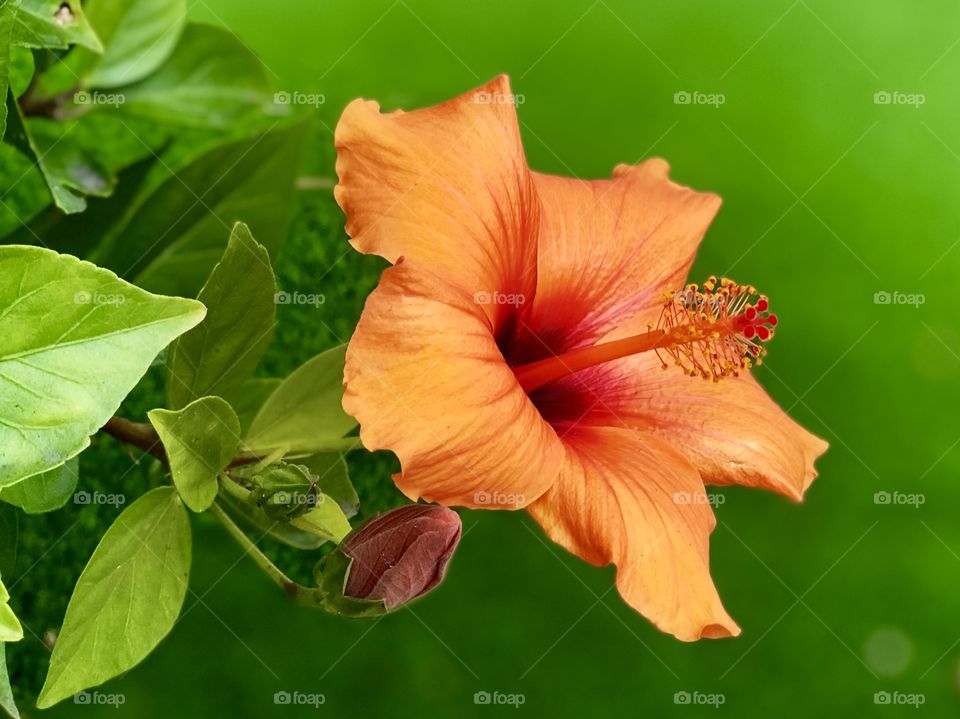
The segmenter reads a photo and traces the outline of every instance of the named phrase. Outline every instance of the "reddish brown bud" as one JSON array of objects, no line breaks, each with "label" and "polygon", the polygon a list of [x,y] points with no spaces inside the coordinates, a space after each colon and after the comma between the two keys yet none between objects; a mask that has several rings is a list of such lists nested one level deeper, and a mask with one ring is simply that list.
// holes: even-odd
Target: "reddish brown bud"
[{"label": "reddish brown bud", "polygon": [[339,548],[351,561],[344,589],[345,596],[368,600],[382,600],[388,611],[430,591],[442,581],[448,564],[461,536],[461,520],[453,510],[433,505],[408,505],[380,515],[372,519],[346,538]]}]

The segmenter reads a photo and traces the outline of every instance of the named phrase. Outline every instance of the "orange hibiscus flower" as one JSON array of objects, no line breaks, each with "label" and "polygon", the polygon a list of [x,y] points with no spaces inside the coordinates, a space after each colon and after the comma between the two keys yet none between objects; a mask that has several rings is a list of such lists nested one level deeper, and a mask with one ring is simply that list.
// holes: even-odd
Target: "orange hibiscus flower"
[{"label": "orange hibiscus flower", "polygon": [[346,355],[344,409],[360,421],[362,442],[369,450],[391,449],[403,466],[394,482],[409,498],[473,508],[526,508],[552,539],[591,564],[617,566],[617,586],[624,599],[661,629],[683,640],[736,635],[740,630],[724,609],[709,574],[708,539],[716,523],[703,484],[762,486],[798,500],[817,474],[812,464],[828,445],[790,420],[745,370],[758,361],[777,321],[755,290],[728,281],[683,285],[698,246],[721,200],[673,183],[662,159],[616,168],[613,179],[589,181],[538,174],[527,167],[508,79],[501,76],[480,89],[426,110],[382,114],[376,102],[357,100],[346,108],[336,130],[338,185],[335,192],[354,248],[392,262],[368,300]]}]

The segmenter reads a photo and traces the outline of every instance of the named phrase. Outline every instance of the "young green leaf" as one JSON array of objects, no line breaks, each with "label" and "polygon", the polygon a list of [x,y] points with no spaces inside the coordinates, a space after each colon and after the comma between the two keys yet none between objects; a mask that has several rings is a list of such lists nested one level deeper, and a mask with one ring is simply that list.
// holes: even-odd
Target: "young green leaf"
[{"label": "young green leaf", "polygon": [[269,397],[254,419],[244,443],[244,449],[250,453],[263,454],[280,449],[294,455],[309,455],[353,446],[356,438],[344,438],[345,434],[356,426],[356,421],[344,412],[341,405],[343,390],[342,384],[345,349],[343,344],[317,355],[292,373]]},{"label": "young green leaf", "polygon": [[196,512],[206,511],[213,502],[218,492],[217,476],[234,458],[240,439],[240,426],[238,418],[229,404],[219,397],[207,396],[196,400],[180,410],[155,409],[148,412],[148,418],[157,431],[165,448],[173,481],[185,504]]},{"label": "young green leaf", "polygon": [[16,25],[13,36],[13,44],[34,48],[64,49],[72,45],[80,45],[97,52],[102,52],[103,47],[84,14],[79,0],[9,0],[9,4],[16,8]]},{"label": "young green leaf", "polygon": [[187,589],[191,552],[189,516],[172,487],[161,487],[148,492],[122,512],[105,534],[80,577],[68,605],[64,622],[54,649],[47,677],[37,703],[38,708],[47,708],[79,691],[97,685],[130,669],[144,659],[171,630],[180,611]]},{"label": "young green leaf", "polygon": [[185,23],[187,4],[185,0],[85,0],[84,9],[89,22],[104,46],[102,55],[85,48],[76,48],[63,60],[64,69],[85,86],[107,88],[135,82],[149,75],[170,56],[179,39]]},{"label": "young green leaf", "polygon": [[1,580],[0,583],[0,643],[20,641],[23,637],[23,631],[19,621],[8,603],[9,595]]},{"label": "young green leaf", "polygon": [[290,524],[297,529],[314,534],[322,538],[338,543],[350,532],[351,527],[347,518],[337,502],[325,494],[318,494],[315,508],[303,515],[291,519]]},{"label": "young green leaf", "polygon": [[0,246],[0,394],[0,487],[60,466],[89,446],[90,438],[113,414],[121,402],[142,377],[159,351],[177,336],[201,322],[205,308],[197,301],[153,295],[117,278],[114,274],[77,258],[34,247]]},{"label": "young green leaf", "polygon": [[208,310],[205,320],[197,327],[179,338],[171,347],[168,363],[167,393],[169,406],[177,410],[197,398],[208,395],[231,396],[252,373],[271,340],[276,315],[274,275],[267,250],[255,241],[246,225],[238,222],[232,229],[226,251],[197,298]]},{"label": "young green leaf", "polygon": [[121,88],[125,101],[122,111],[165,124],[223,128],[244,120],[264,107],[272,98],[269,79],[262,63],[232,32],[210,25],[188,23],[173,53],[155,72],[138,82]]},{"label": "young green leaf", "polygon": [[12,690],[10,683],[6,659],[5,644],[0,641],[0,707],[13,719],[20,719],[20,715],[15,703]]},{"label": "young green leaf", "polygon": [[0,489],[0,500],[14,506],[19,507],[27,514],[41,514],[59,509],[72,497],[78,483],[79,460],[75,457],[59,467]]},{"label": "young green leaf", "polygon": [[349,478],[348,468],[342,454],[334,452],[327,452],[296,460],[299,464],[306,466],[317,479],[317,486],[319,490],[336,501],[347,518],[355,516],[359,509],[359,497]]}]

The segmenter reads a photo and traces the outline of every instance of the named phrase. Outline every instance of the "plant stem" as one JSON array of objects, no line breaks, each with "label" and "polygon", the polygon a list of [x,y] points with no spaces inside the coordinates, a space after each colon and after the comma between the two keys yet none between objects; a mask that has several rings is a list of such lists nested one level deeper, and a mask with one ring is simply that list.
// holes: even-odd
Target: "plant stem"
[{"label": "plant stem", "polygon": [[102,427],[102,431],[120,441],[133,446],[157,458],[166,465],[167,457],[157,432],[151,424],[133,422],[115,415]]},{"label": "plant stem", "polygon": [[245,549],[247,553],[266,574],[283,590],[286,595],[304,604],[311,606],[319,606],[319,601],[317,595],[319,590],[302,585],[291,579],[270,560],[256,545],[233,521],[229,516],[218,504],[214,503],[210,508],[210,512],[220,521],[235,540]]}]

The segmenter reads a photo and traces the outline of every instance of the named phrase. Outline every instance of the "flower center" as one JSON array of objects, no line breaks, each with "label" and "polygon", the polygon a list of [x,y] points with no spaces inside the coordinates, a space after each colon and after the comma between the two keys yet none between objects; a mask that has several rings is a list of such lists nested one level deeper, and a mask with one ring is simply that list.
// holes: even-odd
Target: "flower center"
[{"label": "flower center", "polygon": [[752,286],[738,284],[729,279],[710,277],[702,286],[691,284],[666,296],[658,325],[641,334],[577,349],[566,353],[514,368],[514,372],[521,386],[528,394],[545,385],[572,373],[610,361],[645,352],[655,351],[665,370],[669,367],[668,358],[688,375],[716,381],[760,363],[767,350],[761,344],[772,338],[777,316],[768,312],[769,301]]}]

